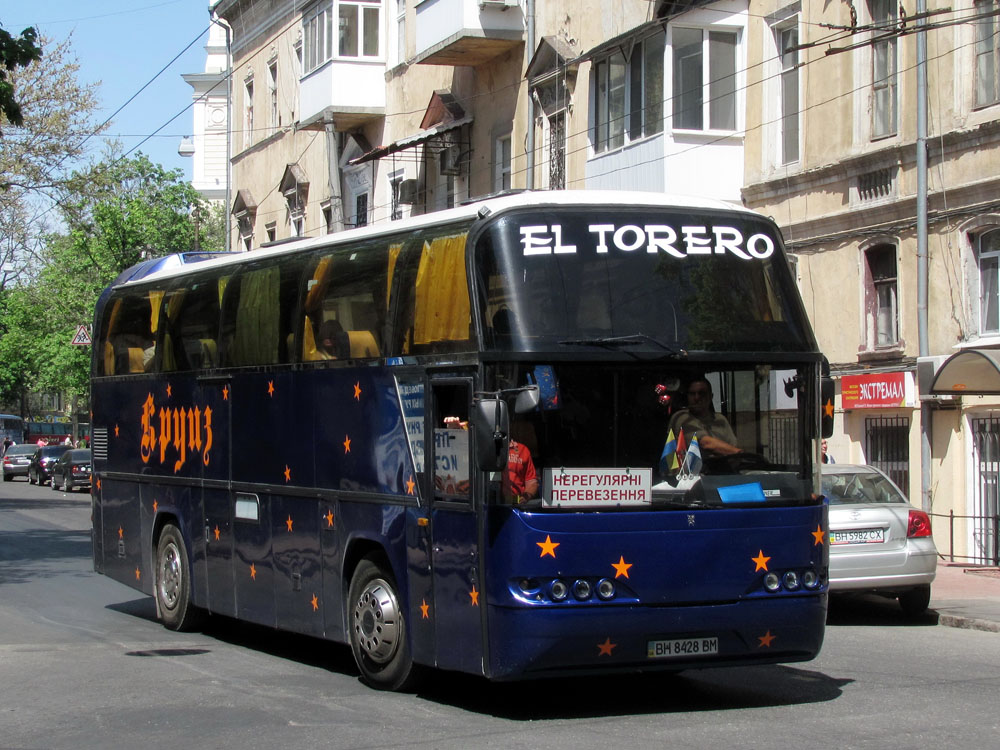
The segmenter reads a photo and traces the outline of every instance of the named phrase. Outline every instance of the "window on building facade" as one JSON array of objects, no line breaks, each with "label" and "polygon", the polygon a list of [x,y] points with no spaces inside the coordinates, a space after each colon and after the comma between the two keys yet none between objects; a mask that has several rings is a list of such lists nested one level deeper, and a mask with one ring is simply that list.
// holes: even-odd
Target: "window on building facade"
[{"label": "window on building facade", "polygon": [[396,0],[396,63],[403,63],[406,59],[406,26],[405,22],[406,12],[406,0]]},{"label": "window on building facade", "polygon": [[781,164],[788,164],[799,160],[799,68],[798,33],[797,19],[789,24],[783,25],[775,30],[781,67],[780,82],[780,98],[781,108],[780,117],[781,135],[780,140]]},{"label": "window on building facade", "polygon": [[870,0],[870,9],[872,21],[876,28],[873,33],[872,54],[872,137],[877,138],[893,135],[897,132],[897,40],[894,34],[898,12],[895,0]]},{"label": "window on building facade", "polygon": [[548,189],[565,189],[566,185],[565,162],[566,140],[565,125],[566,121],[565,109],[548,117]]},{"label": "window on building facade", "polygon": [[354,226],[359,227],[368,225],[368,193],[366,192],[357,195],[355,198],[355,205]]},{"label": "window on building facade", "polygon": [[253,80],[250,78],[245,81],[244,102],[244,146],[248,147],[254,143],[254,103],[253,99],[254,91]]},{"label": "window on building facade", "polygon": [[246,214],[237,218],[237,222],[241,249],[245,252],[252,250],[253,244],[253,225],[254,219],[253,215]]},{"label": "window on building facade", "polygon": [[338,52],[339,57],[378,57],[380,53],[379,45],[380,29],[381,0],[337,0],[339,29]]},{"label": "window on building facade", "polygon": [[276,222],[270,222],[265,225],[266,238],[268,242],[274,242],[276,239]]},{"label": "window on building facade", "polygon": [[270,120],[269,124],[271,133],[276,132],[280,125],[278,107],[278,78],[277,61],[275,60],[268,64],[268,83],[270,106],[269,110]]},{"label": "window on building facade", "polygon": [[511,189],[511,175],[512,171],[511,162],[511,134],[506,134],[495,139],[494,148],[494,190],[498,192]]},{"label": "window on building facade", "polygon": [[305,14],[303,25],[304,51],[304,72],[309,72],[319,67],[332,58],[333,54],[333,7],[331,1],[327,0],[318,4]]},{"label": "window on building facade", "polygon": [[896,246],[887,244],[871,247],[865,252],[866,268],[866,289],[868,317],[872,324],[870,331],[873,338],[868,343],[875,348],[894,347],[899,343],[898,326],[897,276]]},{"label": "window on building facade", "polygon": [[975,237],[974,245],[979,275],[980,308],[979,313],[979,334],[993,334],[1000,333],[1000,277],[1000,229],[994,229],[983,233]]},{"label": "window on building facade", "polygon": [[595,153],[624,146],[626,139],[633,141],[663,131],[664,72],[663,67],[665,35],[662,30],[635,43],[627,60],[621,49],[594,63],[594,82],[595,114],[593,140]]},{"label": "window on building facade", "polygon": [[696,28],[674,27],[672,34],[673,64],[672,108],[673,128],[685,130],[735,130],[737,125],[736,63],[738,35],[735,31],[713,31]]},{"label": "window on building facade", "polygon": [[981,107],[1000,103],[1000,27],[997,15],[1000,11],[1000,0],[975,0],[976,19],[974,23],[976,32],[975,55],[975,107]]}]

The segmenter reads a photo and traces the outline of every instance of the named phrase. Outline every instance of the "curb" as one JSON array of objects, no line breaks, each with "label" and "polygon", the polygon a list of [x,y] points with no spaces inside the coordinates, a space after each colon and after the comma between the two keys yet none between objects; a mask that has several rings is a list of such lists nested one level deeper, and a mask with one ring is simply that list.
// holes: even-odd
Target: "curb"
[{"label": "curb", "polygon": [[969,629],[990,632],[1000,633],[1000,622],[952,615],[938,614],[938,624],[943,626],[964,629]]}]

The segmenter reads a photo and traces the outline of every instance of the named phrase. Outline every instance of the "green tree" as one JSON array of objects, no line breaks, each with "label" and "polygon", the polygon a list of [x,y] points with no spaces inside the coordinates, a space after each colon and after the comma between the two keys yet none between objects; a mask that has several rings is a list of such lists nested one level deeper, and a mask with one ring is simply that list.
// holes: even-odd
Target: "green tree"
[{"label": "green tree", "polygon": [[15,89],[8,77],[8,73],[19,67],[25,67],[41,59],[42,49],[36,44],[37,33],[33,26],[23,30],[19,37],[14,37],[0,26],[0,113],[6,121],[16,126],[23,125],[22,109],[15,95]]}]

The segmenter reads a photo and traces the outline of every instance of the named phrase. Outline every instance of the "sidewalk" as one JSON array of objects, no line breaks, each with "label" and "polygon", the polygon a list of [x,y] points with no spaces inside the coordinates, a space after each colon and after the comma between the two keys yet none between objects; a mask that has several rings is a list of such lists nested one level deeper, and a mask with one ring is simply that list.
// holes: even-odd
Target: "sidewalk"
[{"label": "sidewalk", "polygon": [[938,621],[940,625],[952,627],[982,630],[1000,633],[1000,569],[975,567],[957,563],[938,561],[936,577],[931,588],[930,610],[938,613]]}]

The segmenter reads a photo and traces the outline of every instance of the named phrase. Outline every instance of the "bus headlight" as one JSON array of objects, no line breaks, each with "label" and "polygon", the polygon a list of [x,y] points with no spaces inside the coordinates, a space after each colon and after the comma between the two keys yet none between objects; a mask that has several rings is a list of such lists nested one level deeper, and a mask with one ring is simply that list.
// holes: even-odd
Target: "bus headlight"
[{"label": "bus headlight", "polygon": [[600,599],[604,600],[608,600],[614,597],[615,593],[615,584],[609,579],[605,578],[600,580],[597,585],[597,594]]},{"label": "bus headlight", "polygon": [[802,581],[805,588],[810,590],[815,589],[819,586],[819,577],[817,573],[811,569],[805,571],[802,577]]},{"label": "bus headlight", "polygon": [[550,587],[550,596],[553,601],[564,601],[567,597],[569,592],[569,588],[565,582],[561,580],[554,580]]},{"label": "bus headlight", "polygon": [[783,577],[783,583],[785,588],[790,591],[794,591],[798,589],[800,585],[800,578],[797,572],[793,571],[787,571]]},{"label": "bus headlight", "polygon": [[591,597],[592,589],[590,582],[584,579],[579,579],[573,583],[573,592],[575,597],[580,600],[585,600]]},{"label": "bus headlight", "polygon": [[770,572],[764,578],[764,586],[768,592],[777,592],[780,588],[780,579],[777,573]]}]

